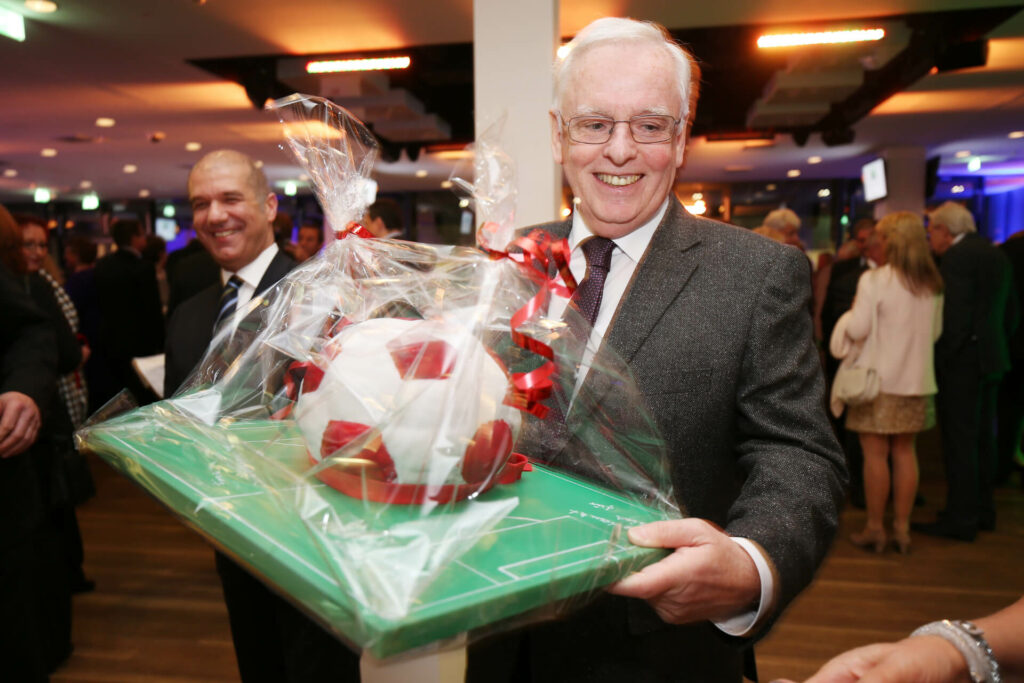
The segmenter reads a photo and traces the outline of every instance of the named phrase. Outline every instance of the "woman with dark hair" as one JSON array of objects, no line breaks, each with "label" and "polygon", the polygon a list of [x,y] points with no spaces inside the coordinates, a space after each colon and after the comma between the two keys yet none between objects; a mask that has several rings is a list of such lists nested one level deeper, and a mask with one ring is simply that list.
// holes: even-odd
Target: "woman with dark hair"
[{"label": "woman with dark hair", "polygon": [[42,222],[34,218],[22,218],[19,222],[21,246],[20,272],[16,272],[31,300],[48,316],[56,333],[58,378],[56,398],[50,407],[33,456],[44,509],[44,525],[37,542],[37,606],[44,657],[49,671],[55,670],[71,653],[71,593],[76,590],[89,590],[91,586],[82,573],[83,548],[74,506],[92,492],[92,480],[84,460],[74,447],[72,431],[86,419],[87,397],[80,370],[90,351],[79,339],[77,311],[62,287],[44,265],[49,252],[48,233]]},{"label": "woman with dark hair", "polygon": [[849,406],[845,427],[858,433],[864,456],[863,466],[867,521],[864,530],[849,537],[853,544],[882,553],[887,541],[883,519],[892,481],[893,515],[892,539],[900,553],[910,551],[909,521],[918,486],[918,466],[915,447],[916,434],[935,425],[934,395],[937,391],[933,359],[934,343],[941,333],[943,281],[932,258],[921,216],[910,212],[898,212],[885,216],[876,227],[887,262],[862,274],[852,308],[838,320],[832,339],[834,352],[840,335],[855,343],[875,335],[873,365],[880,379],[880,392],[872,402]]}]

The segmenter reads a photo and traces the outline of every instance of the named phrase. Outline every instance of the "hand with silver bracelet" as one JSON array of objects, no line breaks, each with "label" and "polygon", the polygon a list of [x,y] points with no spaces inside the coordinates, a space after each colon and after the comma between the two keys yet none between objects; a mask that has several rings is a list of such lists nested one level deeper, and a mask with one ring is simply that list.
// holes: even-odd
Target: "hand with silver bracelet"
[{"label": "hand with silver bracelet", "polygon": [[866,683],[946,683],[979,681],[998,682],[1024,681],[1024,598],[991,616],[971,622],[940,621],[928,624],[916,630],[912,636],[894,643],[881,643],[853,649],[834,658],[804,683],[843,683],[859,681]]}]

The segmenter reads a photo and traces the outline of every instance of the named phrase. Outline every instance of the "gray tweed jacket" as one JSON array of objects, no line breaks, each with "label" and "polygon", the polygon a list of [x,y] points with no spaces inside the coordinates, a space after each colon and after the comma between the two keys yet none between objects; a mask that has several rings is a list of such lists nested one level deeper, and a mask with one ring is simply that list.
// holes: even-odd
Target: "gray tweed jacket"
[{"label": "gray tweed jacket", "polygon": [[[678,502],[689,515],[711,520],[733,535],[749,538],[763,547],[773,565],[776,582],[775,616],[810,582],[834,537],[846,478],[844,459],[825,414],[824,384],[807,305],[810,294],[809,260],[799,251],[732,226],[691,216],[674,198],[620,304],[605,341],[630,367],[644,400],[668,446],[673,487]],[[528,632],[532,680],[595,681],[738,680],[746,640],[727,637],[710,624],[668,626],[644,602],[606,596],[587,609]],[[588,375],[584,389],[603,396],[600,410],[630,410],[613,387],[588,386],[600,381]],[[560,237],[569,235],[570,222],[538,226]],[[570,430],[587,419],[571,412],[566,421]],[[470,680],[484,680],[477,672],[471,650]]]}]

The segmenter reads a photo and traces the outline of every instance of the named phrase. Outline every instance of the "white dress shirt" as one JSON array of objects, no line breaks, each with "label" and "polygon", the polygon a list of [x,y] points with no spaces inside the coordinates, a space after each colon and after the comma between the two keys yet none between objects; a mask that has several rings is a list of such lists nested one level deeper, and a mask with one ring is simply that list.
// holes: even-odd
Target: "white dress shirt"
[{"label": "white dress shirt", "polygon": [[236,309],[236,314],[232,319],[232,325],[236,326],[238,319],[237,313],[242,311],[251,300],[262,278],[270,264],[280,250],[275,242],[262,251],[255,259],[235,272],[228,271],[222,268],[220,273],[222,288],[234,274],[242,280],[242,284],[239,288]]},{"label": "white dress shirt", "polygon": [[[667,196],[657,213],[646,223],[628,234],[613,240],[615,244],[599,310],[582,359],[575,389],[578,392],[592,359],[616,315],[619,305],[650,242],[668,207]],[[774,582],[769,564],[756,545],[744,538],[731,538],[746,551],[755,564],[760,578],[761,592],[758,609],[745,612],[715,623],[718,628],[733,636],[746,636],[770,606],[774,588]],[[578,211],[574,215],[568,242],[571,252],[570,269],[577,283],[582,282],[587,270],[586,258],[582,249],[582,243],[593,235]],[[568,299],[553,295],[548,310],[550,318],[560,318],[568,304]]]}]

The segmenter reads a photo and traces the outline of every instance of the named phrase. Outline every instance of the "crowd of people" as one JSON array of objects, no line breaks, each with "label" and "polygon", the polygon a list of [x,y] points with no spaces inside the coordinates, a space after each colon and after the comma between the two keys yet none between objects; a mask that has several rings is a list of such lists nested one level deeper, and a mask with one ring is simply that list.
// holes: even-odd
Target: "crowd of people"
[{"label": "crowd of people", "polygon": [[[859,224],[834,262],[820,264],[817,288],[799,238],[800,219],[791,209],[774,210],[754,232],[689,215],[672,192],[697,100],[698,64],[657,25],[603,18],[579,33],[556,66],[557,92],[550,119],[553,155],[580,203],[568,221],[542,226],[569,243],[571,271],[589,300],[569,300],[593,325],[588,346],[608,345],[627,361],[668,449],[674,492],[690,517],[629,530],[632,543],[671,550],[666,558],[612,585],[607,594],[571,616],[470,646],[468,680],[588,681],[736,680],[753,672],[752,645],[811,580],[835,536],[849,466],[859,471],[868,524],[849,540],[876,552],[911,550],[911,530],[969,541],[996,524],[991,490],[1020,442],[1022,383],[999,385],[1021,371],[1019,318],[1020,242],[998,249],[981,236],[965,207],[949,202],[924,216],[902,212]],[[44,225],[0,211],[0,301],[4,322],[0,387],[0,599],[0,651],[15,680],[42,680],[70,654],[70,594],[92,588],[85,576],[73,505],[89,495],[88,469],[75,468],[71,434],[88,414],[125,387],[142,403],[155,397],[133,368],[133,359],[166,351],[165,396],[181,388],[214,336],[237,322],[234,313],[323,246],[325,226],[301,224],[297,244],[260,167],[242,153],[222,149],[204,156],[190,171],[187,187],[197,241],[172,255],[135,220],[117,220],[109,230],[117,249],[97,260],[95,246],[77,237],[66,243],[63,281]],[[358,661],[350,651],[239,563],[216,554],[242,680],[358,680]],[[910,519],[918,482],[915,436],[939,422],[950,493],[938,520],[915,526]],[[845,421],[829,425],[825,386],[844,365],[820,356],[815,334],[839,356],[870,353],[878,390],[863,400],[847,400]],[[575,404],[542,444],[552,458],[571,457],[582,444],[565,430],[586,417]],[[401,235],[401,210],[386,200],[370,207],[363,223],[377,237]],[[890,662],[905,655],[899,646],[851,655],[831,668],[857,669],[850,661]],[[1020,644],[1002,637],[1005,614],[988,620],[1000,650]],[[925,635],[952,643],[959,631],[935,627]],[[894,521],[883,524],[891,493]]]}]

